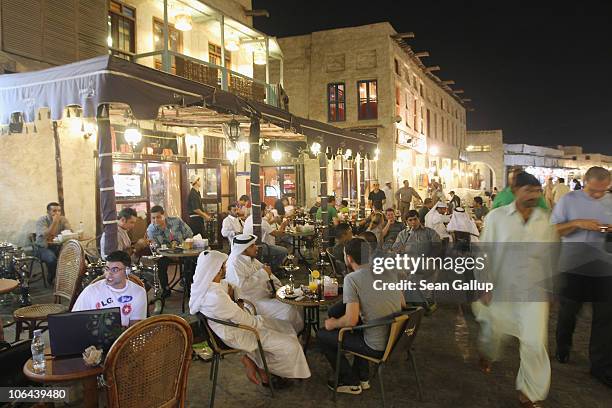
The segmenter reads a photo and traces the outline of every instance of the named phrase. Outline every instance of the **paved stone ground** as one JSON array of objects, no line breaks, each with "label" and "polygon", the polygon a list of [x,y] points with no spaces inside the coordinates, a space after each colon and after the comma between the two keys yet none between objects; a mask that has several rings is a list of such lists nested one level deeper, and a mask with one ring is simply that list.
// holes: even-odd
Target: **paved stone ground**
[{"label": "paved stone ground", "polygon": [[[518,355],[518,342],[512,339],[506,344],[502,360],[495,365],[492,373],[488,375],[481,373],[477,365],[477,350],[476,345],[478,326],[468,313],[464,321],[458,317],[458,308],[454,305],[444,305],[431,316],[424,319],[414,346],[414,351],[424,390],[423,402],[417,400],[417,391],[412,370],[404,355],[397,352],[383,374],[388,403],[392,402],[397,407],[421,407],[425,408],[444,407],[518,407],[514,383],[519,364]],[[358,396],[339,395],[336,405],[331,401],[331,393],[326,386],[326,381],[331,372],[329,366],[314,344],[308,351],[307,356],[313,376],[308,380],[296,382],[292,388],[277,392],[275,399],[270,397],[268,391],[252,384],[247,380],[238,356],[230,356],[221,362],[216,401],[216,407],[349,407],[354,408],[383,406],[377,376],[372,382],[372,388]],[[590,329],[590,310],[586,307],[576,329],[574,350],[571,363],[564,366],[552,360],[552,385],[545,407],[602,408],[612,406],[612,389],[605,387],[592,378],[588,372],[588,340]],[[187,407],[207,407],[210,392],[209,370],[211,364],[197,359],[192,364],[189,377]],[[51,289],[43,289],[40,281],[32,286],[33,302],[51,301]],[[550,350],[554,350],[554,329],[556,322],[556,308],[552,307],[549,328]],[[169,300],[166,312],[180,312],[180,294],[174,294]],[[0,313],[5,319],[17,305],[0,305]],[[14,332],[11,326],[5,333],[7,339],[13,340]],[[81,405],[77,400],[72,406]]]}]

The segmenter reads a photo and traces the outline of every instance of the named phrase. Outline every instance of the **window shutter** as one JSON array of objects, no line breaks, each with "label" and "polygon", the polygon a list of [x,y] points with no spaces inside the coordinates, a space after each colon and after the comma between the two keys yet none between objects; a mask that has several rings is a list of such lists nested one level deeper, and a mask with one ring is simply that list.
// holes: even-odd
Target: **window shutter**
[{"label": "window shutter", "polygon": [[4,51],[10,53],[39,60],[42,60],[43,50],[43,0],[31,0],[26,2],[18,0],[2,0],[2,47]]},{"label": "window shutter", "polygon": [[75,0],[46,0],[45,3],[43,45],[43,59],[47,62],[58,65],[64,64],[76,61],[77,49],[76,24],[77,20]]},{"label": "window shutter", "polygon": [[98,0],[79,0],[78,11],[78,60],[90,58],[108,53],[107,43],[108,31],[108,19],[107,2]]}]

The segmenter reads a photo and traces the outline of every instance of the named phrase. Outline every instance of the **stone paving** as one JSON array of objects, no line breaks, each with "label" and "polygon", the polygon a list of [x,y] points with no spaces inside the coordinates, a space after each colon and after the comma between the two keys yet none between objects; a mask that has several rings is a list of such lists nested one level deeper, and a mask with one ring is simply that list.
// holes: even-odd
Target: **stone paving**
[{"label": "stone paving", "polygon": [[[383,374],[388,406],[403,407],[518,407],[514,383],[519,364],[517,340],[512,339],[507,342],[502,360],[494,365],[492,374],[485,375],[478,369],[476,345],[478,326],[468,312],[464,321],[459,317],[457,305],[443,305],[431,316],[425,317],[414,345],[414,352],[424,391],[424,401],[418,401],[413,372],[403,353],[396,352]],[[335,404],[332,400],[332,395],[325,385],[332,371],[315,344],[308,349],[307,358],[313,375],[310,379],[296,382],[290,389],[278,391],[275,398],[270,398],[269,391],[247,381],[239,356],[230,356],[221,362],[216,400],[216,407],[349,407],[354,408],[383,406],[377,376],[371,382],[372,388],[358,396],[339,395]],[[588,339],[590,331],[590,309],[586,307],[576,329],[575,345],[570,364],[562,365],[552,360],[552,385],[545,407],[600,408],[612,407],[612,391],[592,378],[588,372]],[[192,364],[189,377],[187,407],[207,407],[211,383],[209,379],[210,363],[195,359]],[[51,301],[51,292],[38,282],[32,286],[33,302]],[[168,301],[166,312],[180,312],[180,294],[174,294]],[[550,350],[554,350],[554,329],[556,321],[556,309],[553,305],[549,328]],[[17,305],[0,305],[0,313],[5,319]],[[5,331],[6,339],[13,340],[14,332],[12,326]],[[70,406],[80,406],[77,401]]]}]

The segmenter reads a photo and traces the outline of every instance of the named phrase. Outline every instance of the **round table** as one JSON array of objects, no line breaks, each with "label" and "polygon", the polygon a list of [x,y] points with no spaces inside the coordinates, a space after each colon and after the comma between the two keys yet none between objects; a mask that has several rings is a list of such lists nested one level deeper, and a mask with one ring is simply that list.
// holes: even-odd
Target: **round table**
[{"label": "round table", "polygon": [[33,362],[31,358],[26,362],[23,368],[23,372],[27,378],[33,381],[41,383],[57,383],[81,380],[83,384],[83,406],[87,408],[98,407],[97,376],[103,373],[103,366],[92,367],[86,366],[81,356],[60,358],[51,356],[49,348],[45,348],[45,357],[46,365],[45,372],[41,374],[35,373],[32,366]]},{"label": "round table", "polygon": [[316,300],[305,297],[300,300],[287,298],[285,292],[287,285],[285,285],[276,290],[276,299],[284,303],[295,306],[302,307],[304,312],[304,328],[303,332],[304,340],[304,352],[306,352],[311,335],[311,331],[317,333],[320,325],[319,312],[320,306],[334,304],[343,297],[340,295],[334,296]]},{"label": "round table", "polygon": [[313,229],[304,231],[304,230],[300,231],[294,230],[286,230],[285,234],[292,238],[292,245],[293,253],[298,255],[301,261],[307,264],[307,260],[301,251],[301,244],[306,238],[315,236],[315,231],[313,226]]},{"label": "round table", "polygon": [[8,293],[12,291],[18,287],[19,283],[19,281],[12,279],[6,279],[2,278],[1,280],[0,278],[0,294],[3,294]]},{"label": "round table", "polygon": [[[193,260],[189,260],[185,267],[181,269],[182,275],[177,278],[172,282],[169,282],[169,287],[173,290],[183,293],[182,310],[183,314],[185,311],[185,301],[190,295],[191,284],[193,279],[193,274],[195,271],[195,263],[192,264]],[[190,258],[197,258],[200,253],[208,249],[209,248],[198,248],[184,249],[180,248],[178,251],[175,249],[158,249],[156,253],[166,258],[185,258],[186,262]],[[182,280],[183,278],[183,290],[178,290],[173,288]],[[185,269],[189,269],[188,274],[185,274]]]}]

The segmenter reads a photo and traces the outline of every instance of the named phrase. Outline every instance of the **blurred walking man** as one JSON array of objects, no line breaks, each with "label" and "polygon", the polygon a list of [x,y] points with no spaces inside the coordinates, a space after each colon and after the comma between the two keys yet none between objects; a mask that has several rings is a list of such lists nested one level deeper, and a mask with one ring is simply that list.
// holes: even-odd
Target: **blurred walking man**
[{"label": "blurred walking man", "polygon": [[486,372],[490,372],[490,362],[498,358],[502,338],[506,336],[518,337],[520,343],[520,366],[516,381],[516,388],[519,392],[519,400],[522,407],[540,407],[539,402],[545,399],[549,391],[551,372],[550,363],[546,348],[548,313],[547,290],[541,286],[552,274],[552,258],[551,243],[557,242],[556,229],[549,223],[549,212],[538,207],[538,202],[542,194],[542,188],[536,177],[524,172],[516,174],[512,192],[516,198],[512,203],[489,212],[481,241],[488,243],[490,250],[486,254],[488,258],[487,280],[495,285],[493,291],[485,293],[481,300],[473,304],[475,315],[481,326],[480,340],[481,358],[481,368]]}]

